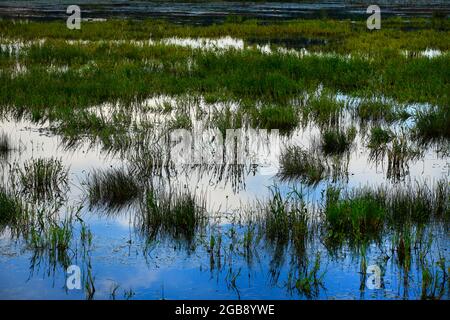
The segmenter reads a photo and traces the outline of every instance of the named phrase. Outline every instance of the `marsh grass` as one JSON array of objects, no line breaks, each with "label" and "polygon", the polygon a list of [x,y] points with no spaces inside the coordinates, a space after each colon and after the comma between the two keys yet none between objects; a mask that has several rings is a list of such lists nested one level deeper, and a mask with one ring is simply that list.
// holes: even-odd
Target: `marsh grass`
[{"label": "marsh grass", "polygon": [[403,134],[398,136],[393,139],[391,144],[388,146],[387,151],[388,164],[387,173],[387,178],[396,181],[403,179],[407,175],[409,171],[409,162],[418,159],[422,153],[421,151],[414,146],[408,141],[408,137]]},{"label": "marsh grass", "polygon": [[397,231],[401,237],[396,241],[399,245],[402,240],[406,246],[406,236],[411,233],[404,227],[407,225],[419,228],[423,226],[433,218],[433,221],[445,221],[450,213],[450,188],[447,180],[438,180],[432,188],[425,185],[412,185],[394,190],[383,186],[377,189],[359,188],[343,194],[339,188],[331,187],[327,188],[324,209],[324,213],[327,223],[327,239],[331,243],[339,243],[345,240],[367,241],[373,239],[379,239],[382,234],[391,230]]},{"label": "marsh grass", "polygon": [[298,126],[299,122],[298,113],[292,105],[285,106],[273,105],[264,105],[259,108],[255,109],[252,113],[253,122],[254,126],[265,129],[277,129],[283,134],[287,134],[291,132]]},{"label": "marsh grass", "polygon": [[380,122],[378,121],[392,122],[401,118],[406,118],[408,114],[402,113],[398,113],[394,105],[389,103],[376,100],[364,100],[357,106],[356,113],[360,120],[364,122],[369,121]]},{"label": "marsh grass", "polygon": [[447,105],[447,107],[438,108],[434,107],[426,111],[418,111],[415,116],[416,124],[414,129],[415,135],[425,143],[431,141],[431,142],[450,139],[450,109]]},{"label": "marsh grass", "polygon": [[135,177],[135,173],[123,168],[114,168],[106,170],[94,170],[88,179],[85,183],[88,190],[88,196],[90,205],[93,206],[99,205],[104,206],[110,209],[118,209],[127,205],[129,205],[141,195],[142,195],[142,189]]},{"label": "marsh grass", "polygon": [[62,161],[54,158],[44,159],[46,158],[41,158],[37,159],[32,159],[25,162],[22,167],[16,167],[15,169],[18,176],[18,181],[23,192],[31,196],[34,201],[43,201],[55,199],[59,199],[64,196],[64,194],[68,186],[68,170],[63,166]]},{"label": "marsh grass", "polygon": [[9,193],[2,187],[0,187],[0,231],[2,231],[5,227],[19,224],[23,217],[26,213],[27,209],[21,201],[14,196]]},{"label": "marsh grass", "polygon": [[296,146],[290,146],[285,149],[281,155],[280,160],[280,176],[284,179],[298,179],[308,185],[316,185],[326,177],[327,173],[327,169],[322,160]]},{"label": "marsh grass", "polygon": [[196,233],[204,228],[207,219],[204,200],[200,197],[196,196],[185,190],[173,191],[169,193],[162,191],[157,191],[150,189],[145,196],[139,222],[141,229],[150,242],[160,237],[168,236],[177,240],[186,241],[188,245],[194,240]]},{"label": "marsh grass", "polygon": [[334,188],[328,188],[326,194],[325,215],[328,226],[328,237],[333,241],[339,241],[343,238],[347,238],[358,240],[362,240],[366,238],[377,236],[384,226],[384,221],[386,216],[386,212],[376,197],[370,193],[357,193],[349,197],[342,199],[340,197],[341,190]]},{"label": "marsh grass", "polygon": [[376,126],[371,128],[369,142],[368,141],[368,146],[370,149],[377,150],[381,149],[386,147],[386,146],[393,138],[393,133],[388,129],[383,129],[382,127]]},{"label": "marsh grass", "polygon": [[310,119],[316,122],[320,126],[330,126],[339,124],[339,120],[342,114],[346,107],[346,102],[337,101],[330,92],[323,93],[318,97],[314,97],[309,100],[304,108],[302,109],[303,119]]},{"label": "marsh grass", "polygon": [[435,182],[432,188],[425,185],[416,185],[409,189],[402,189],[385,196],[385,203],[389,208],[391,213],[390,218],[390,226],[399,226],[408,222],[415,224],[422,225],[427,222],[432,218],[439,220],[446,219],[450,213],[450,186],[446,179]]},{"label": "marsh grass", "polygon": [[334,154],[341,154],[349,150],[356,136],[356,130],[353,126],[345,131],[341,129],[329,129],[325,131],[322,135],[321,147],[324,153],[329,155]]},{"label": "marsh grass", "polygon": [[261,236],[277,247],[283,247],[292,244],[295,252],[300,253],[305,251],[306,246],[309,233],[308,224],[308,212],[302,194],[298,191],[294,189],[284,197],[277,186],[270,187],[271,194],[268,200],[259,204],[256,216],[257,223]]}]

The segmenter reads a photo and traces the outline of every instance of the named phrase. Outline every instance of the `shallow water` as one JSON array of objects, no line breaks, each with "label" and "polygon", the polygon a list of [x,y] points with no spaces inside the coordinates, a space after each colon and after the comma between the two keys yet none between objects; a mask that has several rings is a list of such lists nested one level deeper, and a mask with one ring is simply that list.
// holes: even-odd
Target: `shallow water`
[{"label": "shallow water", "polygon": [[[50,132],[48,123],[36,125],[24,120],[3,119],[0,123],[0,128],[10,136],[13,145],[18,147],[5,159],[0,159],[3,181],[7,181],[9,164],[21,164],[32,158],[58,157],[69,168],[70,188],[66,196],[68,200],[60,211],[66,212],[70,206],[84,205],[79,214],[94,237],[89,247],[80,240],[81,224],[75,223],[70,255],[71,263],[81,267],[85,276],[88,270],[94,275],[95,299],[162,299],[288,299],[309,298],[332,299],[385,299],[420,298],[422,279],[418,257],[413,256],[409,273],[405,274],[396,262],[390,247],[391,235],[385,236],[379,245],[372,244],[366,250],[364,263],[362,254],[344,246],[335,252],[328,251],[316,233],[308,243],[305,256],[292,255],[288,248],[277,247],[265,240],[255,243],[250,255],[241,247],[239,238],[245,230],[237,220],[243,208],[251,208],[258,201],[270,196],[270,186],[276,184],[284,196],[295,186],[303,191],[310,206],[322,203],[323,192],[330,183],[344,186],[349,189],[360,186],[406,188],[417,183],[433,186],[437,181],[450,177],[450,157],[430,147],[417,159],[408,161],[405,171],[394,177],[389,176],[385,156],[378,161],[371,161],[361,126],[351,120],[349,113],[343,113],[343,123],[355,125],[359,133],[351,151],[340,159],[344,169],[337,175],[337,180],[329,178],[314,186],[304,185],[296,180],[286,181],[279,177],[279,154],[286,145],[300,145],[306,150],[314,148],[314,142],[319,134],[319,128],[312,122],[270,142],[270,152],[263,158],[267,161],[246,166],[244,170],[219,176],[212,170],[191,166],[161,175],[164,183],[176,189],[187,188],[204,196],[208,212],[215,221],[192,243],[163,236],[150,243],[141,229],[136,208],[132,206],[116,210],[89,205],[83,183],[92,170],[126,166],[131,162],[126,156],[105,151],[100,143],[82,142],[73,147],[68,146],[62,138]],[[0,236],[0,298],[63,299],[86,298],[84,290],[65,290],[66,273],[63,267],[46,256],[26,247],[21,239],[14,239],[6,229]],[[323,275],[323,285],[310,295],[297,291],[289,279],[306,260],[306,269],[310,268],[320,252],[320,271]],[[162,96],[147,100],[136,110],[151,110],[144,116],[138,112],[133,115],[134,121],[156,121],[162,124],[171,114],[157,116],[155,112],[164,101],[173,105],[174,111],[184,98]],[[448,262],[450,238],[446,226],[430,224],[426,228],[434,238],[428,256],[434,264],[441,254]],[[381,289],[371,290],[365,286],[366,277],[360,272],[362,265],[379,265],[383,272]],[[207,110],[225,108],[221,103],[209,104],[201,98],[182,102],[183,108],[187,106]],[[208,250],[209,236],[221,233],[223,241],[222,252],[212,258]],[[121,105],[103,105],[91,108],[91,112],[110,115],[120,109]],[[339,99],[354,103],[349,97],[340,95]],[[406,125],[392,125],[391,129],[401,131],[401,127]]]}]

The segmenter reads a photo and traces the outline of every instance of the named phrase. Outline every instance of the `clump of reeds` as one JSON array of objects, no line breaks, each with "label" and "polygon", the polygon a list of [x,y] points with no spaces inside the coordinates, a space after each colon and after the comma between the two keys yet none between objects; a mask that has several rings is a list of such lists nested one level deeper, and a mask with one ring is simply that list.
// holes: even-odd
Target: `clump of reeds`
[{"label": "clump of reeds", "polygon": [[406,136],[402,135],[393,139],[391,144],[387,149],[388,162],[387,177],[396,180],[403,178],[408,172],[409,164],[408,166],[409,161],[413,160],[419,157],[421,153],[418,149],[414,148],[408,141]]},{"label": "clump of reeds", "polygon": [[420,138],[423,142],[434,141],[445,139],[450,139],[450,107],[442,107],[440,108],[431,108],[426,111],[418,111],[415,116],[416,124],[414,130],[416,136]]},{"label": "clump of reeds", "polygon": [[258,110],[253,110],[252,115],[254,125],[266,129],[278,129],[282,133],[288,133],[297,127],[299,121],[297,113],[293,106],[267,105],[262,105]]},{"label": "clump of reeds", "polygon": [[68,184],[68,170],[65,168],[60,160],[52,158],[46,159],[41,158],[37,159],[33,159],[25,162],[22,168],[17,168],[17,172],[19,176],[19,182],[24,192],[32,196],[34,200],[46,200],[60,197],[64,191]]},{"label": "clump of reeds", "polygon": [[175,191],[170,193],[163,191],[158,191],[150,189],[145,196],[141,216],[141,228],[149,239],[154,239],[159,235],[161,236],[168,235],[176,239],[181,239],[189,242],[193,240],[196,233],[205,225],[206,219],[206,214],[205,203],[196,196],[188,191]]},{"label": "clump of reeds", "polygon": [[91,205],[101,205],[112,209],[121,207],[125,205],[129,204],[142,194],[142,188],[138,183],[133,173],[126,169],[122,168],[114,168],[107,170],[94,170],[86,182],[88,190],[89,201]]},{"label": "clump of reeds", "polygon": [[303,150],[299,147],[291,146],[284,150],[280,158],[280,173],[283,178],[299,178],[303,182],[309,185],[316,185],[325,178],[327,170],[321,159],[318,158]]},{"label": "clump of reeds", "polygon": [[259,224],[259,230],[264,238],[277,245],[285,245],[292,243],[297,252],[304,252],[307,240],[308,232],[308,221],[306,205],[301,194],[296,190],[292,190],[287,196],[283,197],[278,187],[270,187],[271,195],[267,201],[260,204],[257,216]]},{"label": "clump of reeds", "polygon": [[339,154],[349,150],[356,136],[356,130],[353,126],[345,131],[338,129],[330,129],[325,131],[322,136],[322,149],[325,154]]},{"label": "clump of reeds", "polygon": [[395,119],[395,114],[394,110],[393,105],[377,100],[365,100],[360,103],[357,108],[357,114],[361,120],[366,121],[379,121],[384,120],[389,122]]},{"label": "clump of reeds", "polygon": [[23,205],[21,201],[20,201],[15,197],[9,193],[2,187],[0,187],[0,229],[9,225],[10,226],[21,220],[20,218],[26,210]]},{"label": "clump of reeds", "polygon": [[338,123],[339,118],[345,107],[345,103],[337,100],[333,98],[328,94],[323,94],[319,97],[314,97],[308,101],[307,105],[303,109],[303,115],[304,119],[308,118],[313,120],[320,125],[333,125]]},{"label": "clump of reeds", "polygon": [[447,219],[450,214],[450,188],[448,182],[444,180],[436,183],[435,187],[431,188],[426,185],[420,186],[411,186],[394,190],[383,187],[373,190],[367,188],[357,189],[342,196],[340,189],[331,187],[327,189],[324,211],[328,227],[328,238],[333,240],[352,239],[360,240],[378,236],[383,231],[383,227],[396,229],[401,228],[407,224],[420,226],[427,222],[432,216],[436,219]]},{"label": "clump of reeds", "polygon": [[382,230],[387,212],[377,199],[377,195],[368,191],[358,192],[353,195],[341,198],[341,190],[330,187],[326,193],[325,215],[328,225],[330,239],[340,239],[348,237],[359,240],[368,236],[376,235]]},{"label": "clump of reeds", "polygon": [[391,131],[390,130],[386,130],[380,127],[373,127],[371,129],[368,147],[375,150],[379,150],[381,148],[385,147],[387,143],[388,143],[393,139],[393,135]]}]

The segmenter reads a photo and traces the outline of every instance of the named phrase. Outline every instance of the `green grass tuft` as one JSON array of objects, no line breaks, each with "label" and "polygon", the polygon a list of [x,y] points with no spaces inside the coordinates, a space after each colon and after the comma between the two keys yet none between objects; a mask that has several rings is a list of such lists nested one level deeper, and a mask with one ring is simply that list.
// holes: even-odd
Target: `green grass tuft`
[{"label": "green grass tuft", "polygon": [[310,154],[299,147],[292,146],[287,148],[283,152],[280,159],[280,175],[284,178],[297,178],[309,185],[316,185],[326,177],[326,169],[321,159]]},{"label": "green grass tuft", "polygon": [[342,153],[349,150],[356,136],[356,129],[353,127],[344,132],[339,129],[329,129],[324,132],[322,136],[322,149],[325,154],[337,154]]},{"label": "green grass tuft", "polygon": [[88,193],[90,205],[100,205],[105,206],[111,209],[119,208],[131,203],[142,193],[141,188],[135,179],[133,173],[121,168],[117,168],[104,171],[97,170],[93,171],[87,182]]}]

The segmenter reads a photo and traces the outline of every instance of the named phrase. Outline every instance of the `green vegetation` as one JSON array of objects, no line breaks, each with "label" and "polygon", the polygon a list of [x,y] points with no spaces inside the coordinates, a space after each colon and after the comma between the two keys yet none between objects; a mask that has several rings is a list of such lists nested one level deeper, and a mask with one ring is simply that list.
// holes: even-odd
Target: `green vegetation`
[{"label": "green vegetation", "polygon": [[268,129],[278,129],[282,133],[288,133],[294,129],[298,124],[298,118],[295,109],[291,106],[269,106],[265,105],[256,111],[254,115],[254,122],[258,127]]},{"label": "green vegetation", "polygon": [[185,240],[190,242],[194,239],[195,233],[204,226],[206,221],[205,209],[204,202],[197,203],[198,198],[188,192],[175,191],[170,194],[160,191],[149,190],[145,197],[141,217],[140,226],[145,235],[150,241],[154,240],[159,236],[170,236],[176,239]]},{"label": "green vegetation", "polygon": [[68,182],[68,170],[65,168],[60,160],[52,158],[47,159],[43,158],[27,160],[22,167],[24,168],[16,167],[16,172],[18,175],[18,180],[23,192],[31,196],[33,200],[49,200],[61,197],[66,189]]},{"label": "green vegetation", "polygon": [[325,154],[337,154],[345,152],[349,150],[356,136],[356,130],[353,126],[344,132],[340,129],[330,129],[325,131],[322,136],[322,149]]},{"label": "green vegetation", "polygon": [[[385,19],[379,32],[368,32],[363,21],[312,20],[280,22],[232,21],[210,26],[180,26],[162,21],[111,20],[106,22],[84,22],[81,31],[70,31],[60,22],[13,22],[0,20],[0,37],[7,45],[0,48],[0,114],[49,126],[53,133],[63,135],[63,147],[76,147],[78,142],[86,141],[125,163],[125,167],[91,171],[85,182],[89,204],[104,209],[134,209],[135,227],[149,245],[184,243],[194,249],[203,269],[205,251],[212,271],[229,270],[225,281],[236,292],[241,268],[235,271],[236,257],[244,258],[249,268],[258,258],[258,252],[265,244],[271,280],[275,285],[285,262],[285,253],[289,253],[288,288],[308,298],[316,297],[322,284],[320,251],[357,243],[362,255],[361,272],[366,273],[366,252],[374,242],[384,251],[390,239],[395,263],[408,276],[414,265],[420,263],[423,298],[442,297],[441,283],[447,278],[435,274],[436,266],[427,264],[423,253],[414,261],[416,251],[423,250],[422,233],[446,226],[450,220],[450,189],[448,181],[440,181],[432,187],[427,184],[407,184],[409,164],[423,155],[420,142],[441,142],[448,145],[449,133],[449,20],[436,18],[431,21],[426,19]],[[68,189],[68,172],[59,159],[27,160],[23,166],[15,165],[10,173],[2,172],[13,188],[0,188],[0,231],[8,229],[25,243],[32,254],[32,269],[47,258],[55,271],[55,265],[67,266],[79,251],[87,258],[92,240],[79,215],[75,215],[81,224],[81,242],[74,241],[73,215],[62,217],[67,204],[62,197]],[[236,194],[246,187],[246,175],[260,174],[258,165],[247,169],[244,165],[185,166],[177,169],[171,162],[166,148],[169,129],[193,129],[196,120],[205,120],[206,128],[217,128],[224,134],[226,129],[255,127],[280,130],[287,145],[280,158],[280,177],[287,179],[282,187],[271,187],[269,198],[253,207],[247,221],[240,221],[243,208],[233,209]],[[339,184],[349,177],[350,153],[358,131],[363,137],[369,127],[367,147],[387,161],[387,187],[346,189]],[[233,189],[233,196],[226,195],[227,208],[220,207],[220,224],[208,216],[206,200],[187,190],[195,185],[194,177],[211,185]],[[218,39],[227,36],[244,39],[244,49],[194,49],[166,43],[163,39],[173,37],[205,37]],[[263,52],[254,45],[278,37],[280,44],[302,38],[319,40],[306,53],[277,51],[277,46],[272,44],[271,53]],[[316,135],[320,129],[321,139],[311,153],[295,146]],[[89,261],[85,289],[89,299],[95,295],[94,276]],[[12,148],[8,136],[2,133],[0,137],[0,154],[7,154]],[[18,39],[30,40],[12,55],[8,47]],[[443,54],[432,58],[422,55],[424,49],[441,49]],[[331,182],[320,201],[318,186],[325,178]],[[308,186],[305,195],[295,189],[297,182]],[[119,286],[115,285],[110,295],[115,299]],[[405,31],[413,22],[418,29]],[[411,103],[421,103],[413,113]],[[131,289],[124,295],[131,298],[134,293]],[[412,128],[406,120],[410,117],[414,120]],[[55,199],[57,203],[34,201]],[[126,244],[134,247],[134,238]],[[293,189],[285,192],[288,183]],[[221,222],[230,219],[230,225]]]},{"label": "green vegetation", "polygon": [[361,102],[357,108],[357,113],[359,117],[362,121],[378,121],[382,120],[391,121],[395,119],[394,108],[391,104],[387,103],[377,100],[368,100]]},{"label": "green vegetation", "polygon": [[[447,50],[448,22],[445,18],[437,30],[423,18],[414,21],[422,30],[401,31],[411,23],[398,19],[386,19],[380,32],[368,32],[362,22],[308,20],[263,24],[256,21],[232,22],[210,26],[180,26],[161,21],[129,21],[85,22],[81,31],[71,31],[61,22],[34,22],[14,24],[10,21],[0,21],[0,34],[6,43],[13,43],[17,39],[48,39],[43,43],[26,44],[19,50],[17,58],[2,51],[0,55],[0,84],[3,89],[0,95],[0,111],[28,117],[37,122],[49,120],[57,132],[71,137],[92,134],[108,144],[110,136],[127,132],[134,124],[127,115],[109,120],[89,112],[85,109],[107,103],[119,104],[123,109],[154,95],[164,94],[172,96],[206,96],[208,101],[239,101],[242,105],[236,124],[241,116],[248,115],[254,125],[289,132],[298,125],[298,115],[303,113],[320,124],[336,124],[336,116],[346,105],[333,97],[337,92],[364,98],[356,113],[363,119],[391,121],[407,117],[400,104],[419,102],[437,105],[436,115],[424,115],[419,118],[417,131],[433,136],[446,137],[449,82],[447,69],[450,57],[445,53],[432,59],[419,55],[412,57],[404,54],[403,50],[417,53],[428,48]],[[326,45],[319,45],[309,49],[328,53],[299,56],[275,52],[266,54],[251,46],[244,50],[207,50],[186,48],[161,42],[147,43],[150,34],[154,40],[171,37],[204,37],[217,38],[227,36],[256,39],[274,36],[290,38],[303,37],[319,37],[328,40]],[[188,128],[192,125],[184,112],[176,112],[172,128]],[[317,89],[322,84],[326,93],[298,105],[292,102]],[[392,110],[392,105],[370,100],[373,96],[382,96],[394,100],[399,110]],[[24,67],[24,72],[14,73],[17,63]],[[68,43],[68,39],[84,41]]]},{"label": "green vegetation", "polygon": [[335,238],[346,237],[358,239],[362,237],[366,237],[371,235],[375,235],[381,231],[384,225],[384,221],[386,214],[385,210],[373,194],[368,193],[358,194],[348,198],[340,199],[340,189],[328,188],[326,195],[325,215],[329,226],[329,238]]},{"label": "green vegetation", "polygon": [[285,245],[291,243],[298,252],[304,252],[308,234],[308,222],[306,205],[301,194],[294,190],[289,193],[286,197],[282,196],[277,186],[271,188],[271,197],[260,206],[257,217],[259,220],[260,231],[265,238],[276,245]]},{"label": "green vegetation", "polygon": [[285,149],[280,158],[280,175],[284,178],[299,178],[303,182],[309,185],[316,185],[326,177],[327,171],[322,159],[316,157],[296,146],[292,146]]},{"label": "green vegetation", "polygon": [[135,179],[134,173],[122,168],[115,168],[103,171],[94,170],[86,183],[88,190],[89,201],[91,205],[100,205],[105,206],[111,209],[118,208],[131,203],[134,200],[139,197],[142,193],[141,187]]},{"label": "green vegetation", "polygon": [[330,93],[326,93],[328,94],[323,94],[318,97],[314,97],[308,101],[306,105],[303,109],[303,114],[304,118],[308,119],[309,118],[313,120],[318,124],[322,126],[327,125],[334,125],[339,123],[339,117],[344,109],[346,103],[338,101],[332,97]]},{"label": "green vegetation", "polygon": [[3,228],[16,222],[20,220],[19,216],[20,217],[23,213],[25,209],[21,202],[17,199],[9,194],[3,187],[0,187],[0,231],[3,231]]},{"label": "green vegetation", "polygon": [[379,149],[385,147],[387,143],[389,143],[393,138],[393,134],[390,130],[386,130],[380,127],[374,127],[372,128],[371,129],[370,138],[369,140],[368,147],[372,149]]},{"label": "green vegetation", "polygon": [[[228,36],[246,39],[267,39],[276,38],[289,39],[308,38],[331,39],[330,43],[326,46],[325,50],[356,50],[372,52],[387,48],[400,49],[407,49],[416,51],[431,48],[448,50],[449,46],[447,41],[450,24],[448,19],[435,17],[433,20],[422,18],[407,19],[397,18],[383,19],[383,28],[377,32],[367,32],[366,21],[362,20],[355,23],[349,20],[319,20],[303,19],[287,21],[279,21],[269,23],[255,20],[239,21],[228,21],[224,23],[207,26],[179,25],[162,20],[147,19],[142,21],[132,20],[110,20],[103,22],[83,22],[83,28],[74,32],[66,28],[65,22],[31,22],[14,24],[6,20],[0,22],[0,34],[6,38],[34,39],[38,38],[57,39],[110,40],[122,39],[135,40],[148,40],[150,34],[153,39],[159,39],[171,37],[203,37],[214,38]],[[416,26],[418,30],[402,31],[412,25]]]},{"label": "green vegetation", "polygon": [[363,240],[372,237],[377,237],[390,228],[397,230],[402,230],[400,241],[405,241],[404,225],[411,225],[422,226],[433,217],[438,220],[447,219],[450,214],[450,187],[447,181],[441,179],[432,190],[426,185],[399,189],[394,191],[381,187],[375,190],[365,188],[352,190],[354,191],[343,196],[340,189],[331,187],[327,189],[324,212],[328,226],[328,239],[340,241],[344,239]]},{"label": "green vegetation", "polygon": [[415,133],[423,142],[434,141],[445,139],[450,139],[450,109],[448,106],[444,108],[431,108],[426,111],[420,111],[416,114],[415,119],[416,120]]}]

